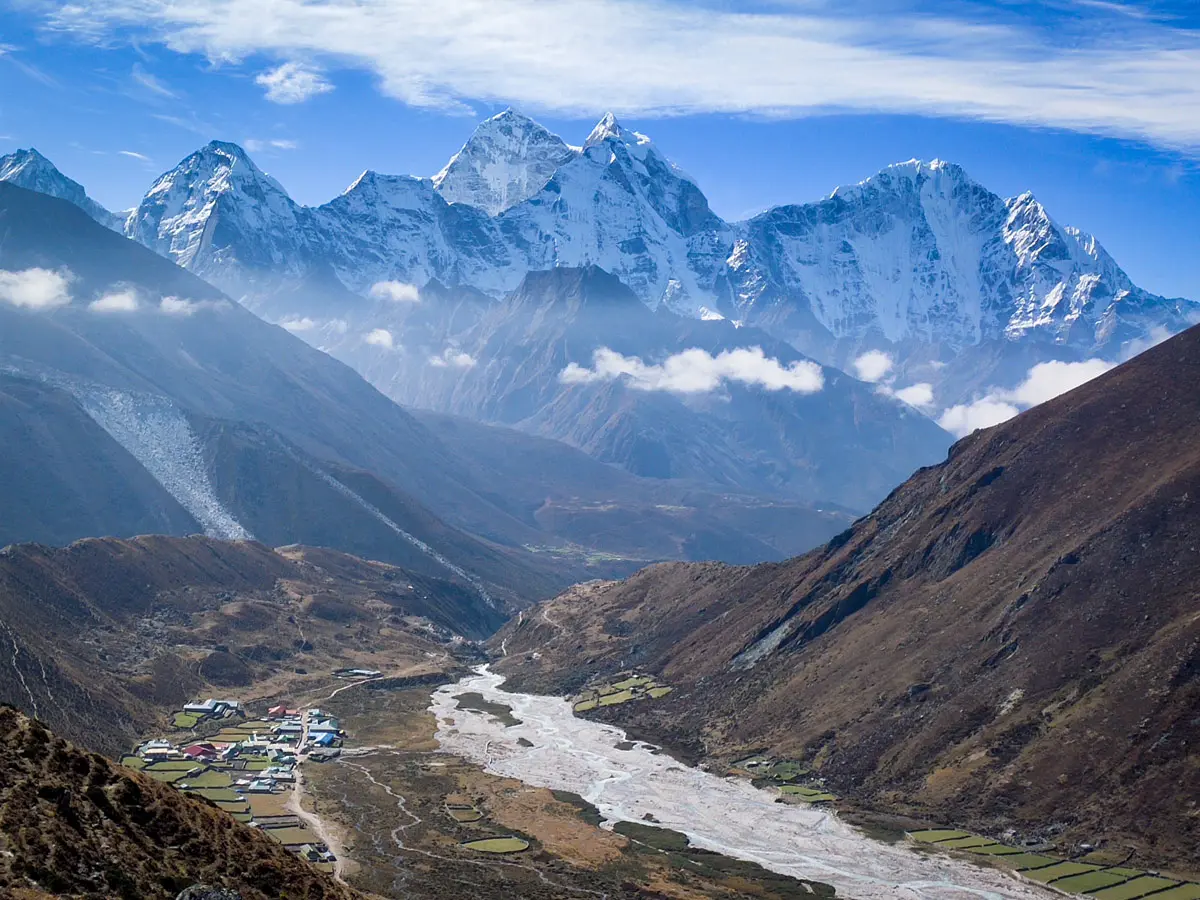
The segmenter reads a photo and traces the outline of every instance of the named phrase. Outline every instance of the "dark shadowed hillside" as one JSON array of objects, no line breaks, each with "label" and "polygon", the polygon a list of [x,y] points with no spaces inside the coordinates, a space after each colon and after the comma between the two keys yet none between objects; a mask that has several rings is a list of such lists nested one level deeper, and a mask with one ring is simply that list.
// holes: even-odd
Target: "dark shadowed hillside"
[{"label": "dark shadowed hillside", "polygon": [[758,748],[802,759],[839,790],[879,808],[905,810],[995,833],[1011,826],[1028,835],[1062,829],[1060,840],[1095,843],[1192,872],[1200,870],[1200,820],[1195,793],[1200,724],[1200,478],[1200,330],[1192,329],[1067,395],[957,443],[945,464],[919,471],[870,514],[822,548],[786,563],[744,567],[668,564],[650,568],[624,582],[582,585],[501,632],[511,656],[499,666],[523,686],[565,688],[595,673],[643,666],[681,689],[661,703],[621,707],[615,717],[693,753],[727,760]]},{"label": "dark shadowed hillside", "polygon": [[6,897],[33,896],[166,900],[200,882],[237,891],[243,900],[265,900],[284,897],[300,900],[349,900],[364,896],[337,883],[299,859],[261,831],[243,825],[217,808],[70,744],[10,707],[0,707],[0,894]]}]

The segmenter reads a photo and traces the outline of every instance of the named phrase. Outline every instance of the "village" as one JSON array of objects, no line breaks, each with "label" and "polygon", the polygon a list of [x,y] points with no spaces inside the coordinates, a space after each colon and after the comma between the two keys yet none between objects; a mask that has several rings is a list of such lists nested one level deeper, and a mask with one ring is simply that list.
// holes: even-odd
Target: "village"
[{"label": "village", "polygon": [[269,709],[265,717],[250,719],[240,701],[210,698],[189,703],[172,717],[173,728],[188,732],[184,738],[173,735],[147,740],[122,759],[122,763],[184,792],[204,799],[248,825],[259,829],[297,855],[326,871],[335,872],[338,860],[318,831],[317,819],[302,808],[299,766],[304,762],[324,762],[337,757],[347,736],[337,719],[318,708],[299,709],[280,704]]}]

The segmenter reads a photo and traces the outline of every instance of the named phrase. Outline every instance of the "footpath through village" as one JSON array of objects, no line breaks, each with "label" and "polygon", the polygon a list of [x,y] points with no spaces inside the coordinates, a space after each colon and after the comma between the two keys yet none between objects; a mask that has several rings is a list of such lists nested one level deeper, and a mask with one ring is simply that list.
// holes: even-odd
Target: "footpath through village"
[{"label": "footpath through village", "polygon": [[329,873],[339,874],[340,864],[321,833],[319,820],[300,806],[302,778],[299,768],[305,762],[320,763],[337,757],[347,736],[337,719],[318,708],[298,709],[282,704],[272,707],[263,718],[248,718],[241,702],[234,700],[209,699],[190,703],[172,717],[174,729],[187,729],[187,738],[165,737],[145,741],[120,762],[179,790],[203,798],[252,827],[256,827],[294,853]]}]

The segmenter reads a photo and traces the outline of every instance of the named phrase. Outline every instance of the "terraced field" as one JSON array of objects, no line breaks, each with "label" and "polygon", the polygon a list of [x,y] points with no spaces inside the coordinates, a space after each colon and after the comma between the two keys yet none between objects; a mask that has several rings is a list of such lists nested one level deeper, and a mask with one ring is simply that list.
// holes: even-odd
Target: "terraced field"
[{"label": "terraced field", "polygon": [[909,832],[908,836],[916,842],[942,849],[954,850],[993,857],[1001,864],[1018,872],[1024,877],[1049,885],[1057,890],[1107,900],[1200,900],[1200,883],[1186,882],[1131,868],[1107,866],[1082,860],[1067,860],[1008,846],[987,838],[952,829],[931,829]]},{"label": "terraced field", "polygon": [[574,712],[580,713],[642,699],[660,699],[671,693],[672,687],[657,683],[652,677],[643,675],[630,675],[617,682],[587,689],[572,700]]}]

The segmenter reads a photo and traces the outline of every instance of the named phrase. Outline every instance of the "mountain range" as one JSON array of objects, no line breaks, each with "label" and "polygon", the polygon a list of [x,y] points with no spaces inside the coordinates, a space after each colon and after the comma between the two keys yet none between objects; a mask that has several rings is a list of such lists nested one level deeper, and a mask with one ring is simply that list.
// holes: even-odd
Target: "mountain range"
[{"label": "mountain range", "polygon": [[1199,865],[1195,803],[1179,786],[1192,783],[1200,722],[1200,630],[1195,589],[1200,563],[1195,534],[1200,522],[1200,406],[1191,377],[1200,373],[1200,326],[1175,337],[1083,386],[954,445],[946,462],[917,472],[872,512],[823,547],[784,563],[743,567],[714,564],[657,564],[622,582],[584,584],[510,622],[494,639],[498,667],[515,690],[566,694],[626,671],[645,672],[675,689],[666,701],[614,707],[607,719],[691,759],[727,764],[759,752],[798,761],[831,788],[871,808],[1062,847],[1103,847],[1110,864],[1136,858],[1195,872]]},{"label": "mountain range", "polygon": [[[973,181],[961,167],[941,161],[900,163],[816,202],[778,206],[742,222],[726,222],[711,210],[701,188],[646,137],[605,116],[580,146],[570,145],[529,118],[510,110],[484,121],[449,163],[432,178],[363,173],[342,195],[317,208],[299,205],[237,145],[213,141],[158,178],[134,210],[113,218],[32,151],[21,151],[0,162],[0,177],[74,201],[97,218],[212,282],[270,320],[350,323],[360,339],[373,330],[372,315],[357,301],[382,285],[471,287],[496,300],[515,289],[530,270],[597,265],[619,278],[651,309],[663,307],[685,317],[726,319],[760,329],[825,365],[849,371],[861,353],[875,349],[892,357],[895,388],[928,385],[926,410],[936,413],[990,388],[1011,389],[1039,361],[1118,360],[1146,342],[1180,330],[1195,318],[1194,303],[1159,297],[1137,287],[1092,235],[1059,224],[1029,192],[1005,200]],[[342,358],[359,368],[361,349],[339,348]]]}]

